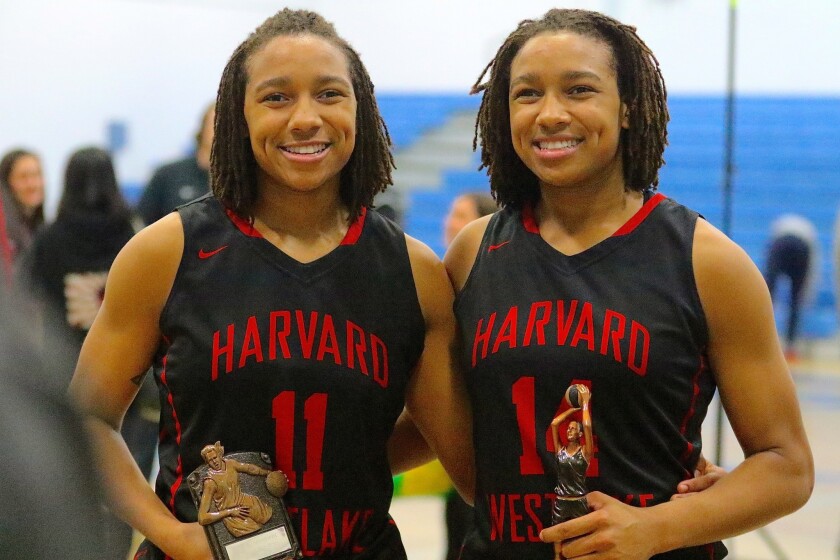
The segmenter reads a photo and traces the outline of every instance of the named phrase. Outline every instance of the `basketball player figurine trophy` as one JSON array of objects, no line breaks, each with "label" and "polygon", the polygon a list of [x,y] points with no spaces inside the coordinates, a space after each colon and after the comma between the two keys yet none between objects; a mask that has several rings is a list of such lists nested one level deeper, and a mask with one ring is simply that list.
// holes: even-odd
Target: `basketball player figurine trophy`
[{"label": "basketball player figurine trophy", "polygon": [[[593,453],[591,418],[589,407],[591,395],[588,387],[582,384],[572,384],[565,393],[564,400],[569,407],[551,421],[551,431],[555,448],[555,461],[557,472],[556,497],[553,503],[552,516],[552,525],[587,514],[589,510],[587,502],[586,472]],[[582,422],[573,419],[568,422],[565,446],[559,436],[559,426],[573,414],[581,410]],[[555,543],[554,560],[561,560],[560,543]]]},{"label": "basketball player figurine trophy", "polygon": [[301,558],[301,550],[282,499],[288,488],[288,480],[282,471],[272,471],[269,457],[265,453],[247,452],[224,455],[224,448],[217,442],[203,447],[201,454],[206,463],[190,474],[187,480],[194,501],[198,509],[198,521],[204,528],[215,560],[284,560]]}]

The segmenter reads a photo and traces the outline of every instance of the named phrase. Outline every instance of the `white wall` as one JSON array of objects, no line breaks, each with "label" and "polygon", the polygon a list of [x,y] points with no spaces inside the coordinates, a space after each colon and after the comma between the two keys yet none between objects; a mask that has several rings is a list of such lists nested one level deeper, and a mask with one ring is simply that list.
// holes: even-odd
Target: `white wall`
[{"label": "white wall", "polygon": [[[17,145],[26,145],[43,154],[50,190],[50,208],[57,202],[61,172],[69,152],[82,144],[105,143],[108,120],[126,121],[130,134],[127,147],[116,160],[122,180],[146,181],[153,166],[187,151],[202,108],[214,98],[220,73],[231,52],[253,28],[283,5],[271,0],[0,0],[0,154]],[[466,92],[505,36],[522,18],[537,17],[555,5],[601,10],[635,26],[659,58],[671,93],[720,93],[724,90],[729,0],[527,0],[312,0],[292,2],[291,7],[308,7],[324,14],[359,51],[380,92],[421,91]],[[737,87],[741,93],[840,95],[840,73],[832,69],[840,51],[840,3],[836,0],[739,0]]]}]

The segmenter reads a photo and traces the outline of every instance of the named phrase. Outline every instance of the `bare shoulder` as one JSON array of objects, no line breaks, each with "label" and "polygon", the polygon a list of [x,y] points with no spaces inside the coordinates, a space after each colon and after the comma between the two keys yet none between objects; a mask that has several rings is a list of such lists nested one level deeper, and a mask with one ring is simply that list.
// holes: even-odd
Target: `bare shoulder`
[{"label": "bare shoulder", "polygon": [[440,258],[424,243],[406,234],[406,240],[409,257],[418,297],[424,315],[428,320],[430,311],[438,309],[443,302],[451,301],[451,286],[446,275],[446,271]]},{"label": "bare shoulder", "polygon": [[719,291],[731,290],[732,286],[743,286],[762,287],[764,283],[761,274],[747,253],[742,248],[707,221],[699,218],[695,229],[693,249],[693,263],[696,281],[702,300],[705,294],[711,295]]},{"label": "bare shoulder", "polygon": [[154,303],[162,304],[170,290],[182,256],[184,243],[184,234],[180,217],[177,212],[173,212],[138,232],[126,245],[117,257],[109,275],[109,287],[113,290],[123,286],[129,287],[139,296],[151,297]]},{"label": "bare shoulder", "polygon": [[488,215],[473,221],[463,228],[453,241],[444,258],[444,262],[451,281],[456,292],[460,292],[466,282],[474,263],[485,232],[492,215]]}]

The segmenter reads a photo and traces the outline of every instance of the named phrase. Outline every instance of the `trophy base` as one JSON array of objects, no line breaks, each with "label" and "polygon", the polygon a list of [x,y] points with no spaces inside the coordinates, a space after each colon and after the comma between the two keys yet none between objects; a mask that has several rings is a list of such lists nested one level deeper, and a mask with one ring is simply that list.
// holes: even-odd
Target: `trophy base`
[{"label": "trophy base", "polygon": [[[238,477],[242,492],[254,496],[271,507],[271,518],[256,532],[238,537],[233,536],[221,521],[204,526],[205,531],[215,560],[290,560],[302,558],[299,542],[292,528],[290,519],[283,500],[268,491],[265,477],[241,473]],[[204,464],[188,476],[187,480],[195,505],[199,507],[204,483],[208,470],[208,465]],[[225,455],[225,459],[233,459],[241,463],[250,463],[268,470],[273,469],[267,454],[254,452],[242,452]]]},{"label": "trophy base", "polygon": [[231,543],[223,546],[228,560],[266,560],[294,558],[292,543],[284,526],[281,526],[253,536],[242,537]]}]

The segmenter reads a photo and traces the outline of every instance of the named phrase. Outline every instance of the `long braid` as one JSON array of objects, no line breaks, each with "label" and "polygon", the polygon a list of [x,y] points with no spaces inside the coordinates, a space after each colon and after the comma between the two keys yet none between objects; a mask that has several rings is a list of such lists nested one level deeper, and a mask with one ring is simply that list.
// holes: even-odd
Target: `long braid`
[{"label": "long braid", "polygon": [[657,59],[636,33],[635,28],[597,12],[574,9],[552,9],[539,20],[524,19],[501,45],[495,56],[483,70],[470,92],[483,94],[476,121],[473,148],[481,147],[481,169],[487,168],[492,193],[500,205],[521,208],[524,203],[537,201],[539,197],[538,180],[515,153],[511,140],[509,102],[510,67],[515,56],[526,42],[539,33],[569,31],[604,41],[612,49],[620,98],[628,107],[630,128],[622,131],[621,144],[626,189],[639,191],[658,186],[658,170],[664,164],[663,155],[667,140],[667,94]]},{"label": "long braid", "polygon": [[356,51],[338,35],[332,24],[315,12],[285,8],[266,20],[234,51],[223,72],[217,96],[214,140],[211,155],[211,183],[213,194],[228,207],[243,217],[251,219],[258,192],[258,166],[251,149],[247,125],[243,113],[246,85],[248,81],[247,60],[274,37],[310,34],[327,40],[341,50],[346,56],[357,103],[356,128],[356,143],[349,161],[342,171],[340,183],[340,198],[349,210],[349,219],[353,222],[360,214],[363,207],[372,205],[374,196],[392,184],[391,171],[394,165],[391,149],[391,139],[377,106],[373,87],[369,75]]}]

